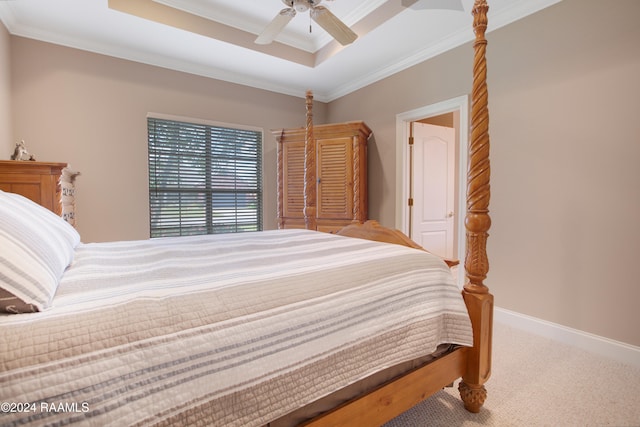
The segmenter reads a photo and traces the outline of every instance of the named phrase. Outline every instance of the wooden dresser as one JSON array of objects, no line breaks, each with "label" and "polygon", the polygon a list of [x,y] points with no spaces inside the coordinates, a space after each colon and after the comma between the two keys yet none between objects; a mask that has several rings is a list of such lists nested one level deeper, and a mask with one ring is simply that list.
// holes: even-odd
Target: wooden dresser
[{"label": "wooden dresser", "polygon": [[[371,131],[364,122],[349,122],[336,124],[317,125],[313,127],[313,133],[316,144],[316,230],[326,232],[334,232],[351,223],[362,223],[367,220],[367,143]],[[306,128],[293,128],[272,131],[278,142],[278,228],[305,228],[304,207],[304,163]]]},{"label": "wooden dresser", "polygon": [[28,161],[0,160],[0,190],[20,194],[49,209],[60,216],[75,227],[75,190],[74,181],[78,173],[69,169],[67,164],[63,163]]}]

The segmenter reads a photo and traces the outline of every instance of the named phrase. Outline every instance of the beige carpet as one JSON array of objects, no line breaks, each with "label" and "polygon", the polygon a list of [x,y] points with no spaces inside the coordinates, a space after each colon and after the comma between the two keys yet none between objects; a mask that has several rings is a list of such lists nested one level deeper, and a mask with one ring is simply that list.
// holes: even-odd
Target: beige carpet
[{"label": "beige carpet", "polygon": [[464,410],[457,391],[457,386],[442,391],[386,424],[385,427],[472,426],[640,426],[640,370],[567,345],[497,323],[494,327],[493,374],[487,385],[488,397],[480,413],[472,414]]}]

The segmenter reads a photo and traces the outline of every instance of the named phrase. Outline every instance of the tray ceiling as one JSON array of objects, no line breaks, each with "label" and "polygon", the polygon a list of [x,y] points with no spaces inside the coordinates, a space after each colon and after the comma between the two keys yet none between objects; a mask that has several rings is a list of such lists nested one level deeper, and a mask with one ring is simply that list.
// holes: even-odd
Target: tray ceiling
[{"label": "tray ceiling", "polygon": [[[471,8],[474,0],[417,0],[411,8],[403,7],[401,0],[325,0],[322,4],[358,34],[358,39],[350,45],[341,46],[310,19],[308,13],[298,13],[271,45],[258,45],[253,42],[257,36],[285,5],[281,0],[37,0],[0,0],[0,18],[11,34],[259,88],[300,97],[310,88],[316,100],[328,102],[455,47],[473,40]],[[556,3],[561,0],[489,0],[489,32]]]}]

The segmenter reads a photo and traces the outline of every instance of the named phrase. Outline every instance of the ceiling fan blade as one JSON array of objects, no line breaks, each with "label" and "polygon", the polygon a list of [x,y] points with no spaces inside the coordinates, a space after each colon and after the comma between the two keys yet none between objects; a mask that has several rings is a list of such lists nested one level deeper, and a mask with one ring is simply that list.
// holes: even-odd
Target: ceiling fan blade
[{"label": "ceiling fan blade", "polygon": [[357,39],[358,35],[354,32],[334,15],[324,6],[317,6],[312,8],[310,12],[311,18],[341,44],[343,45],[347,45],[353,42]]},{"label": "ceiling fan blade", "polygon": [[296,11],[292,8],[287,8],[281,10],[256,39],[254,42],[257,44],[268,44],[272,42],[275,38],[284,28],[291,20],[296,15]]},{"label": "ceiling fan blade", "polygon": [[402,6],[406,7],[410,7],[417,10],[426,9],[447,9],[452,10],[465,11],[461,0],[402,0]]}]

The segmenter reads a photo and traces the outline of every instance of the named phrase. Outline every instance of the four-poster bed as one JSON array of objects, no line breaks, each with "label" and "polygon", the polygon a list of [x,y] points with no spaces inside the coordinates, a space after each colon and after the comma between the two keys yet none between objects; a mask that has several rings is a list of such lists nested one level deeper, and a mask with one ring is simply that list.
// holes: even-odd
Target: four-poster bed
[{"label": "four-poster bed", "polygon": [[[459,393],[466,409],[474,413],[479,412],[488,394],[484,386],[491,373],[492,328],[493,322],[493,297],[484,283],[488,270],[486,243],[491,222],[488,212],[490,195],[489,125],[485,31],[488,23],[487,14],[489,8],[486,0],[476,0],[472,12],[474,18],[473,29],[476,36],[474,47],[473,84],[471,96],[471,114],[465,226],[466,230],[466,253],[464,265],[467,281],[462,292],[473,327],[474,347],[468,348],[462,347],[398,378],[308,423],[311,426],[348,426],[349,422],[356,419],[363,425],[378,425],[398,415],[459,378]],[[315,140],[313,132],[312,110],[313,94],[307,91],[306,106],[305,196],[305,223],[309,229],[315,227],[316,180],[315,171]],[[374,220],[362,224],[355,222],[337,234],[421,248],[399,231],[382,227]],[[449,266],[456,265],[457,261],[445,260]]]},{"label": "four-poster bed", "polygon": [[[3,243],[4,282],[0,291],[0,308],[7,312],[24,310],[23,314],[0,314],[0,401],[9,403],[0,415],[0,424],[172,425],[315,426],[380,425],[457,380],[465,409],[478,413],[487,395],[484,385],[490,375],[493,297],[483,282],[487,273],[486,239],[489,226],[489,146],[485,56],[486,0],[476,0],[473,12],[476,33],[467,196],[467,252],[464,264],[468,279],[461,296],[445,261],[420,249],[403,234],[370,221],[345,227],[336,234],[316,232],[315,157],[311,101],[308,95],[305,158],[305,230],[278,230],[230,235],[156,239],[146,241],[82,244],[76,230],[47,210],[15,194],[0,192],[0,239]],[[31,281],[34,268],[40,281]],[[12,303],[19,299],[27,308]]]}]

